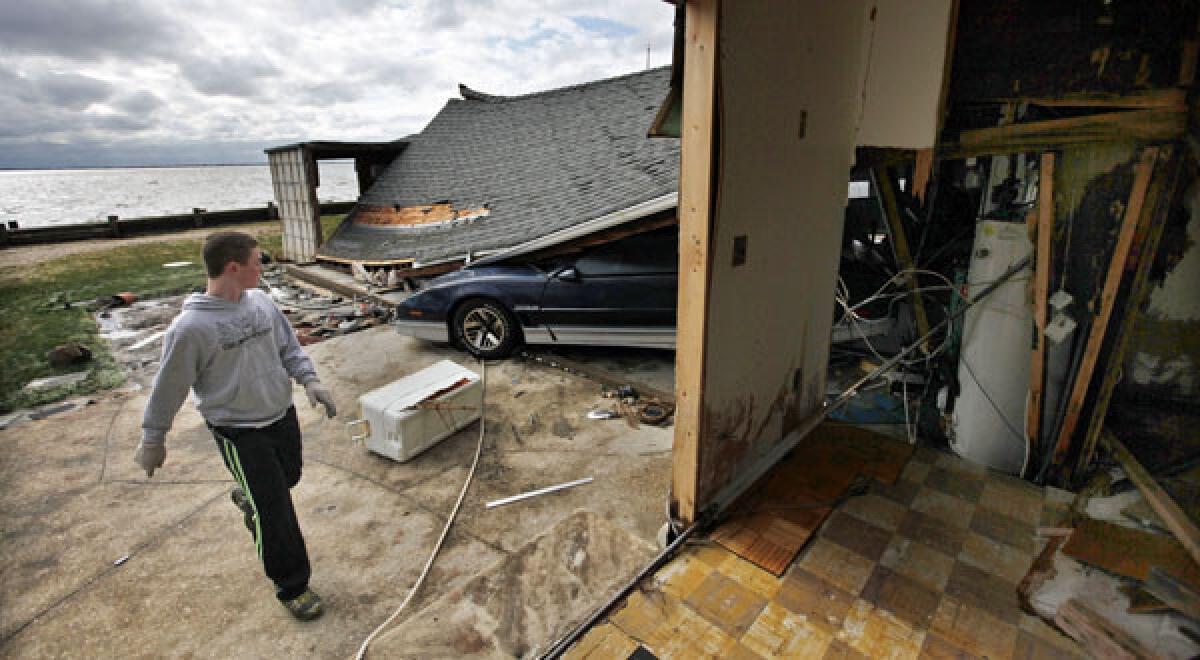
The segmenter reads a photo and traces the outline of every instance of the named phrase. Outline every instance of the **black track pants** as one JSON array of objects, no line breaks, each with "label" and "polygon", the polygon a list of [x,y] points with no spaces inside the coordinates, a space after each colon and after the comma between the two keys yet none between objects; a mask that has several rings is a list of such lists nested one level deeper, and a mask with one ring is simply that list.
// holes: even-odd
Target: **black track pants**
[{"label": "black track pants", "polygon": [[301,476],[302,458],[301,435],[295,409],[291,407],[282,419],[264,428],[211,427],[225,464],[247,497],[255,514],[255,535],[256,548],[266,574],[275,584],[277,597],[281,600],[291,600],[306,591],[311,572],[304,541],[290,495],[289,489],[297,484]]}]

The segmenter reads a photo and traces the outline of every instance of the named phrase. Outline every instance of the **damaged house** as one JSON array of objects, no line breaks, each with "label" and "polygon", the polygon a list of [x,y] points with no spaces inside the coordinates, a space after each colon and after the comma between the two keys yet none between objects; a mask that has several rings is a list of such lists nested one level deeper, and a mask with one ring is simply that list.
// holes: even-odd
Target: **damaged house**
[{"label": "damaged house", "polygon": [[489,95],[460,85],[461,99],[451,99],[420,134],[408,138],[409,144],[374,181],[345,221],[316,252],[316,261],[399,268],[404,277],[450,271],[472,260],[539,240],[554,243],[638,220],[673,214],[678,186],[678,140],[649,138],[647,132],[668,89],[669,67],[564,88],[513,97]]},{"label": "damaged house", "polygon": [[[670,544],[652,564],[548,650],[573,657],[789,655],[888,655],[1191,657],[1200,652],[1200,555],[1197,390],[1197,105],[1194,88],[1200,30],[1197,4],[1167,0],[1058,3],[965,0],[829,2],[678,1],[673,67],[510,99],[465,90],[394,160],[315,259],[399,268],[418,276],[550,247],[636,221],[674,223],[678,207],[679,258]],[[451,628],[410,642],[435,652],[466,631]],[[852,331],[834,348],[837,327],[880,322],[884,335]],[[846,418],[862,402],[893,414]],[[865,192],[846,203],[848,179]],[[651,126],[680,140],[647,138]]]}]

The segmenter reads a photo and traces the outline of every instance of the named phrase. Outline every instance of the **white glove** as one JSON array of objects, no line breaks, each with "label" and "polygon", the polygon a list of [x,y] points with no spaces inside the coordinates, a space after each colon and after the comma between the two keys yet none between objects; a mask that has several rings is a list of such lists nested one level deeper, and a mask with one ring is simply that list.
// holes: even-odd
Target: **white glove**
[{"label": "white glove", "polygon": [[153,445],[148,445],[143,442],[139,442],[134,457],[134,461],[146,471],[147,477],[152,477],[155,469],[159,468],[164,464],[167,452],[165,446],[161,444]]},{"label": "white glove", "polygon": [[305,385],[307,396],[311,406],[314,407],[319,403],[325,407],[325,411],[328,418],[332,418],[336,416],[336,408],[331,390],[319,382],[314,380]]}]

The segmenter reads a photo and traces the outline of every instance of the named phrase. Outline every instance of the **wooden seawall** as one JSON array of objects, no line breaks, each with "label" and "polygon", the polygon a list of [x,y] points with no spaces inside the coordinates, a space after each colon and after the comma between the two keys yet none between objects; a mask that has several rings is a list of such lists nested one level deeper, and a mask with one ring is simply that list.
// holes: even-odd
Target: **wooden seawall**
[{"label": "wooden seawall", "polygon": [[[171,232],[197,228],[263,222],[278,219],[278,209],[273,203],[262,207],[214,211],[193,208],[193,213],[121,219],[117,216],[109,216],[108,222],[49,226],[11,229],[4,225],[0,225],[0,247],[53,243],[65,241],[105,238],[119,238],[141,235]],[[348,213],[356,202],[328,202],[320,204],[321,214]]]}]

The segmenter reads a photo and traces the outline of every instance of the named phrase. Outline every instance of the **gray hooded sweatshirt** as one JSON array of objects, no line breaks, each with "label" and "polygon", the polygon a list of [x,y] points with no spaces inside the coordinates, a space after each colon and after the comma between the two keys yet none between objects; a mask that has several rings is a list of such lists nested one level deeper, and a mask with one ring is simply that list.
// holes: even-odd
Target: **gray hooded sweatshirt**
[{"label": "gray hooded sweatshirt", "polygon": [[205,294],[193,294],[185,300],[182,313],[173,320],[165,335],[161,365],[143,416],[143,444],[160,446],[190,388],[194,391],[198,409],[208,423],[215,426],[261,427],[281,419],[292,404],[292,389],[289,377],[302,385],[318,379],[312,363],[303,351],[290,324],[268,295],[258,289],[248,289],[237,303]]}]

